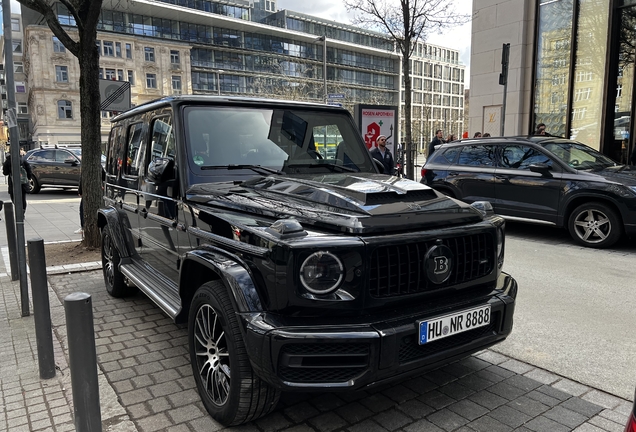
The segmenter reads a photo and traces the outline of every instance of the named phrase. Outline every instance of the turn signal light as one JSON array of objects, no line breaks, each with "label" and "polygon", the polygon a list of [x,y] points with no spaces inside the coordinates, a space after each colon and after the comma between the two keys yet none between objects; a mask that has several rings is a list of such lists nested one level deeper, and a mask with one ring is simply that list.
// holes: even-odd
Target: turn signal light
[{"label": "turn signal light", "polygon": [[423,167],[421,169],[421,178],[423,178],[424,179],[426,175],[427,171],[427,169]]},{"label": "turn signal light", "polygon": [[630,414],[628,422],[625,428],[624,432],[636,432],[636,419],[633,413],[631,414]]}]

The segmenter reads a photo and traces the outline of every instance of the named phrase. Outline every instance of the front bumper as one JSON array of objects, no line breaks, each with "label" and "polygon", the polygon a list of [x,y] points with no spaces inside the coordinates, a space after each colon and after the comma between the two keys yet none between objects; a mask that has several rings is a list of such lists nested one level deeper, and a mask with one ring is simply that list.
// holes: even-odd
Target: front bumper
[{"label": "front bumper", "polygon": [[422,310],[416,314],[402,314],[397,310],[392,318],[379,321],[342,325],[299,327],[279,326],[262,315],[241,315],[246,333],[246,345],[252,365],[258,375],[272,385],[285,391],[302,390],[348,390],[365,388],[396,380],[446,364],[503,341],[512,331],[517,284],[509,275],[502,273],[498,280],[496,289],[490,296],[477,301],[460,303],[444,310],[445,314],[487,304],[491,306],[491,325],[467,331],[423,345],[418,344],[417,321],[438,316],[441,311]]}]

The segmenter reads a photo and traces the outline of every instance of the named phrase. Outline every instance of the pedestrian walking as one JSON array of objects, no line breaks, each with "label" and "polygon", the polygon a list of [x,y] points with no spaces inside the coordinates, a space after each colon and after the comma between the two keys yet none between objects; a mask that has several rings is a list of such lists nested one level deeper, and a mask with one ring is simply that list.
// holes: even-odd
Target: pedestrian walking
[{"label": "pedestrian walking", "polygon": [[[20,173],[20,181],[22,193],[22,200],[23,216],[25,215],[27,206],[26,196],[29,190],[29,182],[32,176],[32,171],[30,165],[26,159],[24,150],[21,150],[19,155],[20,163],[19,161]],[[15,205],[13,183],[11,154],[8,154],[2,166],[3,174],[8,177],[8,190],[12,201]]]},{"label": "pedestrian walking", "polygon": [[384,174],[394,175],[395,168],[395,164],[393,156],[390,151],[386,146],[386,141],[387,139],[385,135],[381,135],[376,139],[377,147],[373,147],[370,151],[371,156],[375,159],[381,162],[384,167]]},{"label": "pedestrian walking", "polygon": [[429,143],[428,150],[427,158],[430,158],[434,151],[435,151],[435,147],[444,143],[443,136],[443,130],[436,130],[435,136],[431,142]]}]

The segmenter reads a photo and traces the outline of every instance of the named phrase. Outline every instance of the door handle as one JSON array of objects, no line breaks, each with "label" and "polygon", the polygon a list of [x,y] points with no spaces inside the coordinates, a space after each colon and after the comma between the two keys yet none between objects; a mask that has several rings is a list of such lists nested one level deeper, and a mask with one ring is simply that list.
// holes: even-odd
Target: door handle
[{"label": "door handle", "polygon": [[458,173],[460,172],[457,172],[451,171],[450,173],[449,171],[449,175],[455,176],[460,174]]},{"label": "door handle", "polygon": [[140,210],[141,215],[145,218],[147,218],[148,214],[148,210],[146,208],[142,208],[141,212]]}]

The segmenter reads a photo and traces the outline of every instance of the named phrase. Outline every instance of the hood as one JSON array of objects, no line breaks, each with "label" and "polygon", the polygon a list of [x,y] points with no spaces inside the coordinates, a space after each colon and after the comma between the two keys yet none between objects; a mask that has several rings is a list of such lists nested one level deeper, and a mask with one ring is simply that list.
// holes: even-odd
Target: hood
[{"label": "hood", "polygon": [[608,180],[614,182],[622,184],[628,186],[636,186],[636,167],[629,166],[623,165],[617,165],[604,168],[600,170],[594,170],[584,171],[587,173],[603,177]]},{"label": "hood", "polygon": [[190,202],[269,217],[275,220],[293,218],[306,225],[354,233],[365,233],[399,231],[476,222],[482,219],[481,214],[467,204],[441,195],[425,185],[412,181],[373,173],[339,174],[312,176],[278,176],[260,177],[239,184],[231,183],[210,183],[193,185],[187,192],[187,198]]}]

